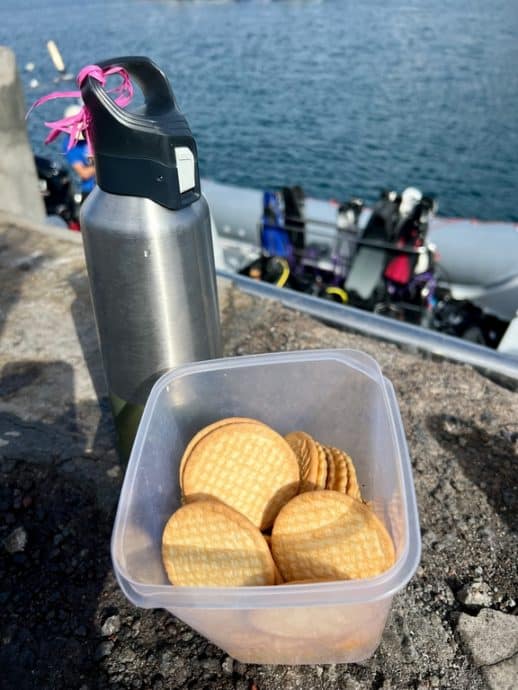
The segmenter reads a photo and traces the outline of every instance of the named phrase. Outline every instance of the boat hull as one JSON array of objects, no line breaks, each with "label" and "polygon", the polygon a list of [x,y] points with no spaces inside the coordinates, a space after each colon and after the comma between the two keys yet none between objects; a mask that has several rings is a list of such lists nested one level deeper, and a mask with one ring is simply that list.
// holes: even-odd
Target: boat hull
[{"label": "boat hull", "polygon": [[[431,219],[427,240],[436,248],[438,277],[443,286],[448,287],[454,299],[470,301],[485,311],[505,321],[512,321],[518,309],[518,224],[501,222],[481,222],[469,219],[436,216]],[[259,224],[263,209],[263,191],[228,185],[205,179],[201,181],[203,192],[209,203],[214,223],[214,241],[217,246],[216,266],[222,270],[239,272],[260,254]],[[306,243],[324,244],[333,247],[336,237],[337,202],[305,198]],[[359,219],[360,229],[368,221],[371,211],[365,208]]]}]

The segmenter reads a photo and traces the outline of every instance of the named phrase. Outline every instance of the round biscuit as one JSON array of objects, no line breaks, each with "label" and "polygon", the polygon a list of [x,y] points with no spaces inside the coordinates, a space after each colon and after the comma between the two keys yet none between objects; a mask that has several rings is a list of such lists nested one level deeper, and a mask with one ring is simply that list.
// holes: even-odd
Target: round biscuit
[{"label": "round biscuit", "polygon": [[348,465],[343,451],[333,447],[329,447],[328,449],[331,454],[332,452],[335,469],[335,476],[333,486],[329,487],[333,490],[344,493],[346,493],[348,481]]},{"label": "round biscuit", "polygon": [[310,435],[303,431],[295,431],[288,434],[284,437],[294,452],[299,463],[301,480],[300,487],[300,492],[311,491],[315,489],[319,465],[319,453],[315,441]]},{"label": "round biscuit", "polygon": [[372,577],[381,573],[394,564],[394,547],[388,532],[375,514],[364,504],[348,495],[329,490],[303,493],[292,499],[279,513],[273,527],[271,548],[274,559],[285,581],[332,578],[342,580]]},{"label": "round biscuit", "polygon": [[181,507],[170,517],[163,531],[162,544],[162,559],[169,579],[172,584],[180,586],[221,587],[271,585],[275,583],[275,565],[267,544],[259,530],[241,514],[220,502],[200,500]]},{"label": "round biscuit", "polygon": [[[279,585],[284,583],[284,581],[274,561],[274,573],[275,571],[274,579],[274,583],[275,585]],[[271,553],[271,535],[263,533],[262,533],[265,540]]]},{"label": "round biscuit", "polygon": [[260,421],[248,418],[234,417],[227,418],[224,418],[202,428],[194,435],[188,444],[181,458],[179,469],[179,481],[180,487],[183,492],[183,473],[185,465],[190,455],[194,448],[200,440],[208,435],[213,431],[223,426],[242,423],[252,423],[263,424]]},{"label": "round biscuit", "polygon": [[280,585],[284,584],[284,581],[281,574],[274,562],[275,567],[274,584],[276,585]]},{"label": "round biscuit", "polygon": [[187,501],[202,498],[215,498],[239,511],[258,527],[263,530],[271,526],[279,510],[298,492],[300,481],[299,466],[295,455],[287,442],[271,428],[259,423],[243,423],[219,427],[200,440],[194,447],[184,467],[183,476],[183,490]]},{"label": "round biscuit", "polygon": [[318,470],[315,485],[316,490],[326,488],[326,484],[328,468],[326,453],[323,446],[319,443],[315,441],[316,446],[318,451]]},{"label": "round biscuit", "polygon": [[326,456],[327,466],[326,489],[333,489],[335,480],[336,473],[334,455],[332,452],[332,449],[326,446],[323,446],[324,451]]}]

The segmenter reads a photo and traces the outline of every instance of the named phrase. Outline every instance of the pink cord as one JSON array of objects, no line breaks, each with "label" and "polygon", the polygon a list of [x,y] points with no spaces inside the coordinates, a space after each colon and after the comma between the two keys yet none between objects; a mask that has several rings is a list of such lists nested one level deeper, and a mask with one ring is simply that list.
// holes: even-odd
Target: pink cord
[{"label": "pink cord", "polygon": [[[81,69],[76,78],[77,85],[81,87],[86,77],[90,76],[95,79],[104,87],[109,76],[118,74],[122,79],[121,83],[117,86],[107,90],[107,93],[117,94],[113,101],[123,109],[130,103],[134,95],[134,90],[128,73],[124,68],[115,66],[104,70],[96,65],[88,65]],[[44,122],[45,126],[52,130],[45,140],[45,144],[52,143],[62,132],[69,135],[67,151],[74,146],[84,133],[91,152],[92,150],[91,142],[88,135],[89,115],[87,108],[83,103],[80,111],[75,115],[52,122]],[[81,98],[81,90],[76,91],[53,92],[38,99],[31,107],[26,116],[27,119],[33,109],[51,100],[59,98]]]}]

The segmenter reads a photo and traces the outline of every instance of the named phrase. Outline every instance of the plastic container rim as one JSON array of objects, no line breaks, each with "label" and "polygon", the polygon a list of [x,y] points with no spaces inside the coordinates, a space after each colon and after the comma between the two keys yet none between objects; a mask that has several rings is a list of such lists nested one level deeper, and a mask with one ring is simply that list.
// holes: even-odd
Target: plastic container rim
[{"label": "plastic container rim", "polygon": [[[173,381],[194,373],[226,369],[231,363],[232,369],[260,365],[269,360],[278,364],[305,361],[335,360],[357,369],[380,387],[388,413],[391,437],[400,457],[399,471],[401,475],[402,493],[401,498],[407,530],[407,539],[404,549],[395,564],[382,574],[371,578],[301,585],[249,587],[182,587],[169,584],[155,585],[133,580],[117,560],[115,543],[117,535],[124,531],[126,514],[122,513],[120,497],[111,538],[111,557],[117,579],[126,596],[137,605],[144,608],[173,608],[234,609],[303,607],[374,602],[391,597],[409,581],[417,568],[421,553],[419,522],[409,457],[398,407],[392,383],[383,376],[380,366],[374,358],[361,351],[353,349],[316,349],[220,358],[181,365],[163,374],[152,388],[140,423],[129,460],[123,485],[128,483],[125,494],[133,494],[137,471],[137,464],[160,393]],[[358,362],[349,360],[351,356],[356,360],[364,361],[365,366],[357,366]],[[410,520],[410,511],[414,513],[415,521]],[[397,432],[396,419],[401,430]]]}]

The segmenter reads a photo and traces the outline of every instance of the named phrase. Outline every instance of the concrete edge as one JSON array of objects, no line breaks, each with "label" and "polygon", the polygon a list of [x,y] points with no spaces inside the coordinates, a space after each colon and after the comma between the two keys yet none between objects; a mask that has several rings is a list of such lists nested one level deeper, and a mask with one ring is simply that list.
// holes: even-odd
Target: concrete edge
[{"label": "concrete edge", "polygon": [[77,244],[82,244],[81,233],[69,230],[68,228],[55,226],[43,223],[39,223],[18,215],[0,211],[0,226],[10,226],[23,231],[35,232],[56,239]]}]

